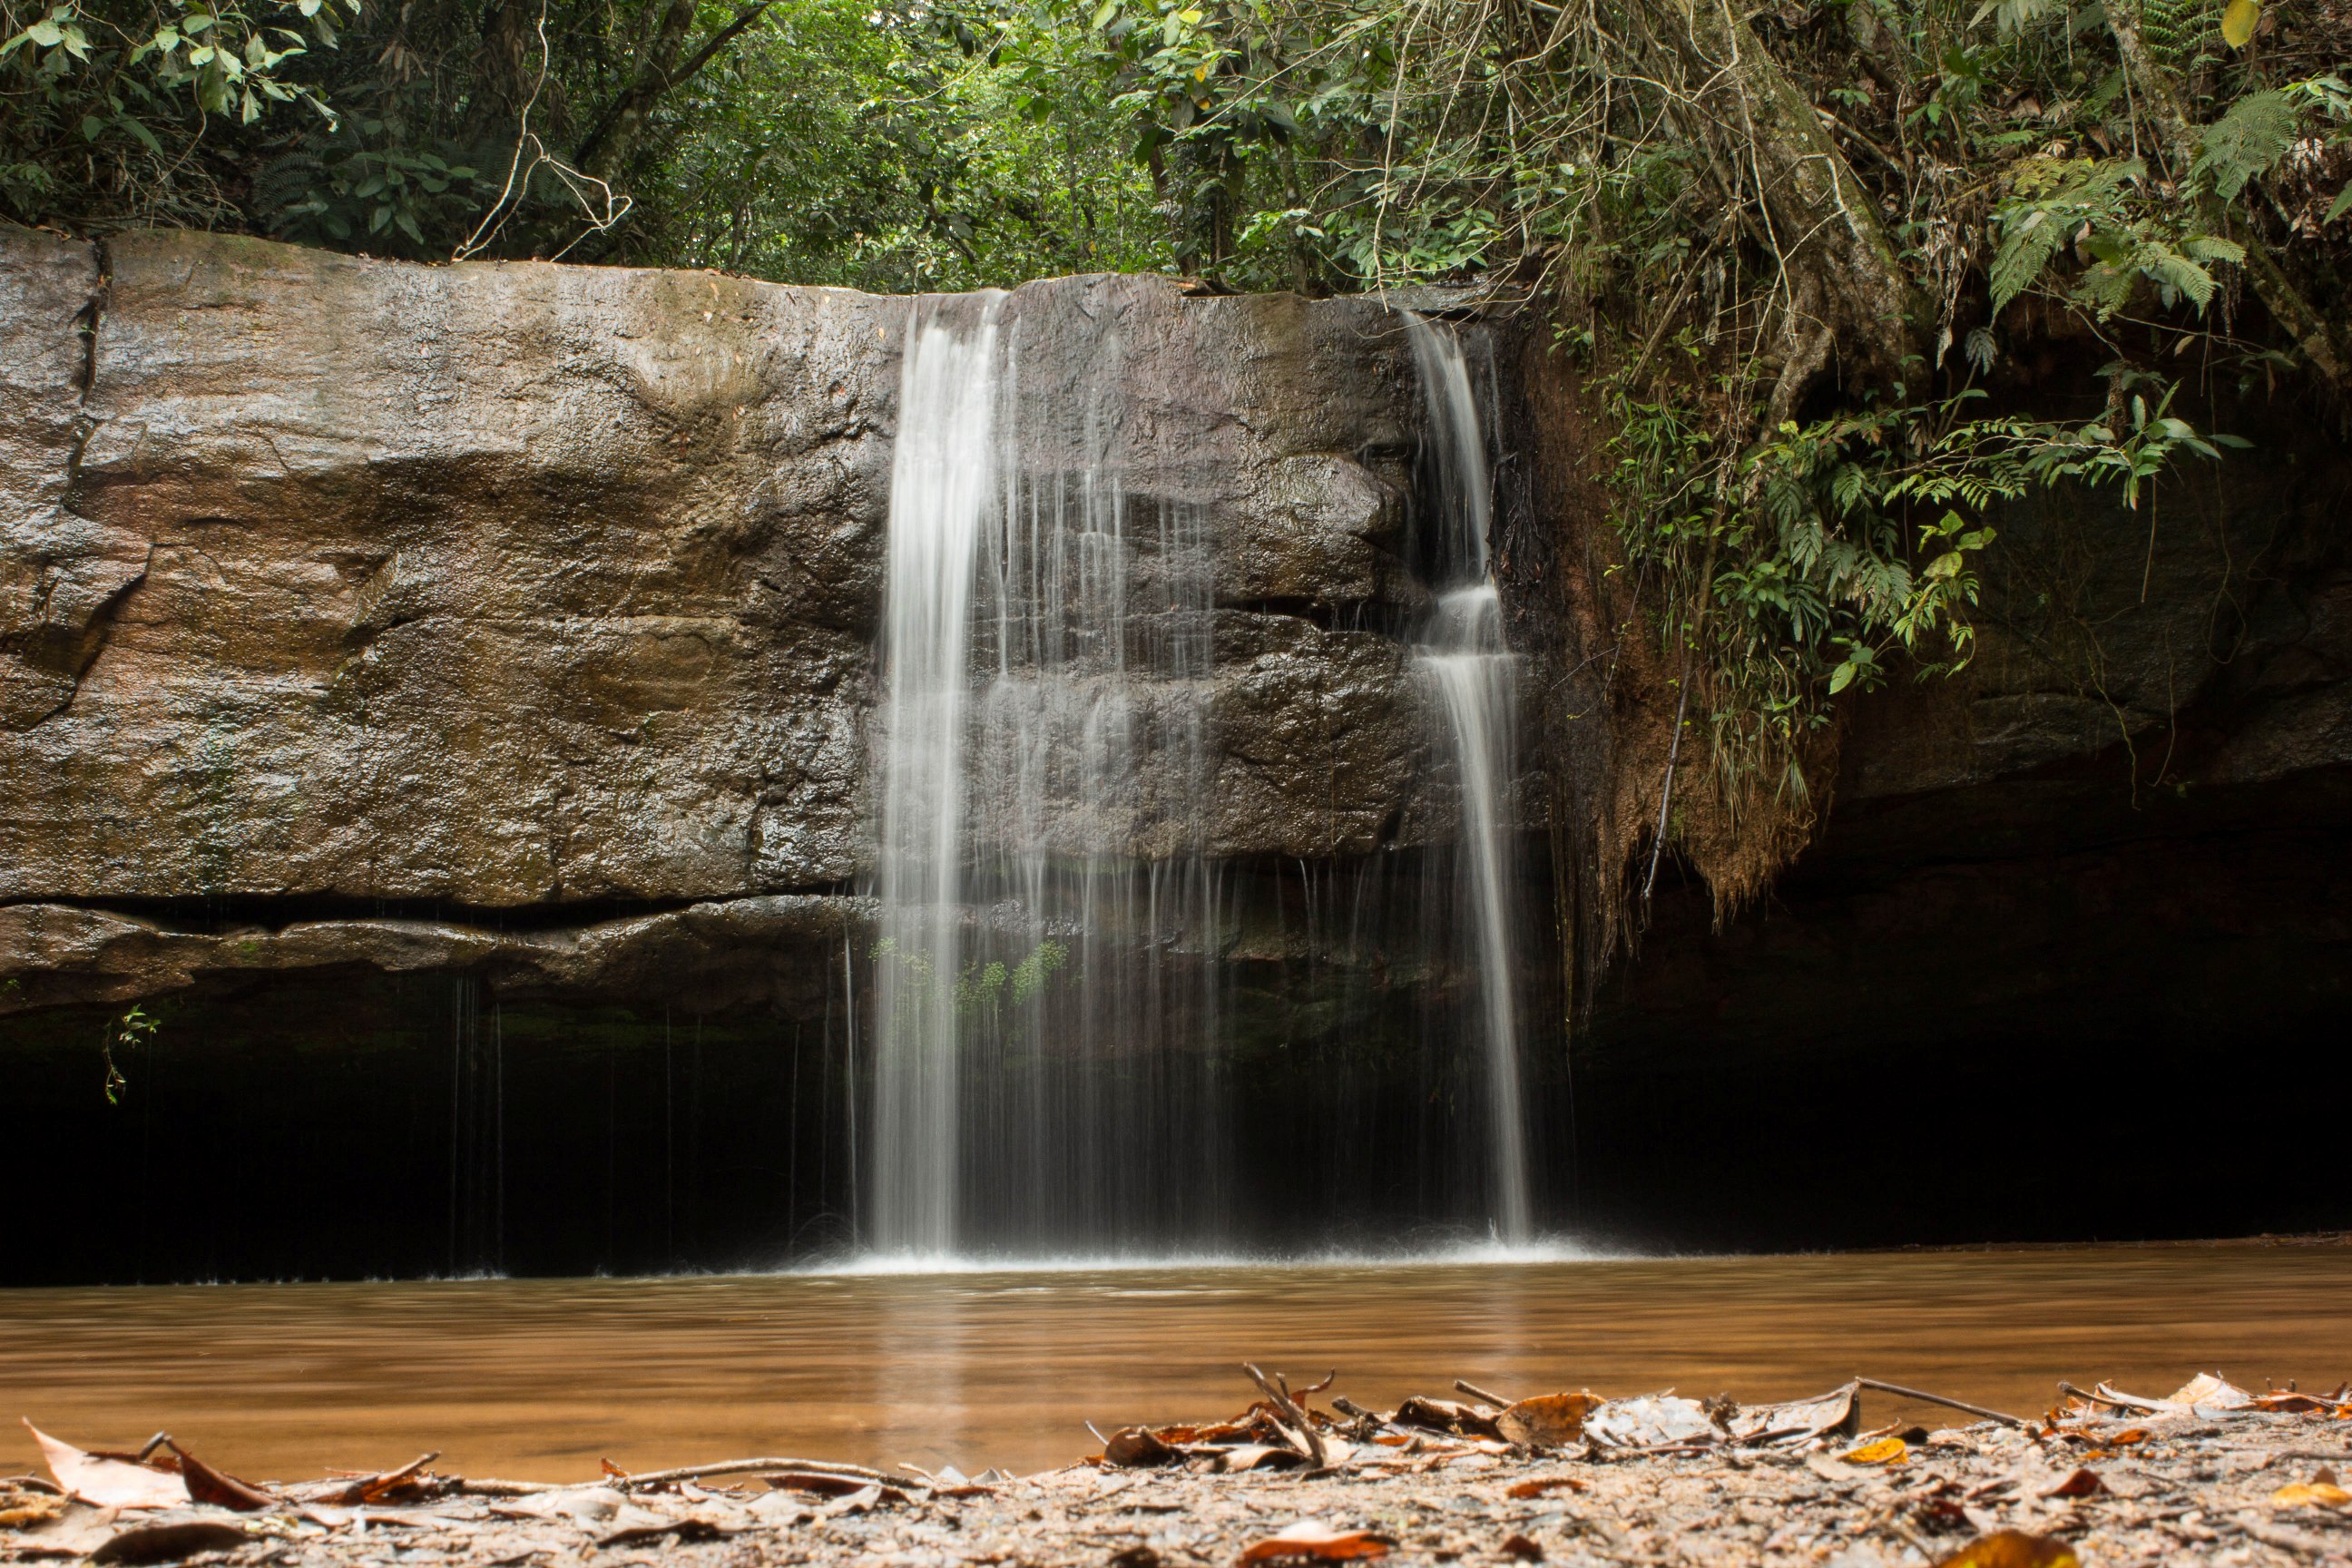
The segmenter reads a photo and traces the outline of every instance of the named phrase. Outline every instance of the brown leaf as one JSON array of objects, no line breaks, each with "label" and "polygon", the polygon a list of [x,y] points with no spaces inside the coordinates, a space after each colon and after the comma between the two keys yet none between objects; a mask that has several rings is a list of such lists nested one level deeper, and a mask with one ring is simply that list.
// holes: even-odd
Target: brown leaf
[{"label": "brown leaf", "polygon": [[121,1531],[89,1553],[88,1561],[93,1563],[151,1564],[175,1561],[204,1552],[236,1550],[251,1540],[242,1525],[217,1520],[199,1519],[145,1524]]},{"label": "brown leaf", "polygon": [[163,1509],[190,1502],[189,1489],[180,1477],[145,1465],[87,1453],[42,1432],[27,1420],[23,1423],[37,1440],[51,1471],[67,1492],[95,1506],[133,1509]]},{"label": "brown leaf", "polygon": [[2280,1507],[2311,1506],[2338,1508],[2352,1502],[2352,1493],[2329,1481],[2291,1483],[2274,1492],[2270,1500],[2273,1505]]},{"label": "brown leaf", "polygon": [[1541,1545],[1522,1533],[1514,1533],[1504,1541],[1499,1549],[1502,1555],[1525,1562],[1542,1562],[1545,1555]]},{"label": "brown leaf", "polygon": [[1582,1479],[1569,1476],[1552,1476],[1517,1482],[1507,1489],[1507,1496],[1515,1500],[1532,1500],[1557,1489],[1589,1490],[1589,1483]]},{"label": "brown leaf", "polygon": [[1219,1456],[1223,1469],[1228,1472],[1243,1472],[1261,1468],[1278,1468],[1305,1463],[1303,1457],[1294,1448],[1268,1444],[1245,1444],[1221,1450]]},{"label": "brown leaf", "polygon": [[1391,1420],[1393,1425],[1420,1427],[1444,1433],[1492,1437],[1498,1436],[1495,1421],[1472,1406],[1454,1401],[1416,1395],[1406,1398]]},{"label": "brown leaf", "polygon": [[2077,1499],[2099,1495],[2107,1490],[2096,1473],[2086,1468],[2078,1468],[2051,1486],[2042,1489],[2038,1495],[2044,1498]]},{"label": "brown leaf", "polygon": [[1588,1390],[1573,1394],[1557,1394],[1521,1399],[1504,1409],[1495,1419],[1496,1429],[1505,1441],[1534,1447],[1557,1447],[1580,1440],[1585,1416],[1604,1402]]},{"label": "brown leaf", "polygon": [[599,1544],[606,1549],[672,1537],[681,1543],[707,1542],[722,1539],[729,1532],[709,1520],[690,1516],[660,1523],[638,1525],[621,1530],[601,1539]]},{"label": "brown leaf", "polygon": [[2121,1447],[2145,1443],[2151,1436],[2148,1429],[2142,1427],[2132,1427],[2099,1439],[2103,1446],[2109,1447]]},{"label": "brown leaf", "polygon": [[832,1498],[848,1497],[869,1491],[875,1493],[875,1500],[894,1504],[906,1502],[908,1495],[901,1489],[851,1478],[818,1472],[783,1472],[766,1476],[767,1484],[772,1489],[792,1490]]},{"label": "brown leaf", "polygon": [[2031,1535],[2009,1529],[1980,1537],[1937,1563],[1935,1568],[2078,1568],[2078,1560],[2070,1544],[2057,1538]]},{"label": "brown leaf", "polygon": [[1735,1440],[1747,1444],[1802,1442],[1806,1438],[1854,1432],[1860,1425],[1859,1383],[1850,1383],[1820,1397],[1740,1408],[1728,1415],[1725,1427]]},{"label": "brown leaf", "polygon": [[1366,1531],[1334,1531],[1318,1521],[1307,1520],[1292,1524],[1282,1531],[1246,1548],[1236,1561],[1241,1564],[1296,1559],[1307,1559],[1328,1562],[1376,1559],[1387,1555],[1393,1543],[1388,1537]]},{"label": "brown leaf", "polygon": [[437,1450],[421,1456],[397,1469],[362,1477],[332,1500],[346,1506],[376,1506],[386,1502],[415,1501],[431,1493],[431,1485],[425,1476],[425,1467],[439,1456]]},{"label": "brown leaf", "polygon": [[174,1444],[173,1447],[180,1461],[182,1478],[193,1502],[218,1506],[243,1512],[258,1511],[278,1506],[280,1500],[244,1480],[216,1471]]},{"label": "brown leaf", "polygon": [[1163,1465],[1178,1457],[1176,1450],[1150,1429],[1139,1426],[1127,1426],[1114,1433],[1106,1442],[1105,1456],[1111,1464],[1123,1467],[1139,1468]]}]

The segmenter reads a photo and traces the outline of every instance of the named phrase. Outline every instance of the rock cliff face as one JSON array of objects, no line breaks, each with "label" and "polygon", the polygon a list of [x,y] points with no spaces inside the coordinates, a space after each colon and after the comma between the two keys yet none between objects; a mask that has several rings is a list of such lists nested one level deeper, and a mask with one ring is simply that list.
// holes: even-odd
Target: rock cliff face
[{"label": "rock cliff face", "polygon": [[[19,982],[0,1005],[132,996],[209,972],[356,963],[392,970],[470,965],[522,986],[590,994],[646,981],[629,953],[714,921],[770,955],[836,942],[867,859],[867,735],[898,368],[909,302],[709,276],[528,265],[404,266],[206,235],[132,234],[96,247],[4,230],[0,238],[0,970]],[[1418,594],[1400,559],[1416,394],[1393,315],[1366,303],[1189,299],[1164,279],[1090,278],[1031,284],[1006,300],[1024,401],[1077,408],[1113,437],[1118,479],[1138,505],[1196,507],[1218,545],[1213,854],[1318,858],[1412,838],[1424,731],[1394,626]],[[1037,421],[1022,460],[1051,468],[1063,433]]]},{"label": "rock cliff face", "polygon": [[[97,247],[0,228],[0,1014],[9,1089],[58,1113],[16,1148],[18,1185],[79,1161],[139,1205],[151,1173],[192,1161],[257,1214],[297,1165],[325,1193],[397,1192],[407,1252],[346,1236],[316,1256],[205,1227],[133,1259],[100,1236],[26,1279],[656,1266],[787,1257],[856,1205],[853,1143],[883,543],[908,302],[701,276],[515,264],[420,268],[209,236],[125,235]],[[1853,698],[1819,781],[1833,806],[1768,898],[1726,926],[1673,853],[1629,961],[1556,966],[1561,933],[1591,949],[1658,807],[1675,695],[1629,594],[1574,387],[1541,337],[1498,325],[1500,563],[1541,778],[1521,780],[1529,1070],[1552,1211],[1568,1221],[1719,1247],[2242,1229],[2352,1220],[2339,1173],[2315,1163],[2076,1170],[2063,1214],[2035,1190],[2052,1125],[2210,1128],[2352,1092],[2352,1058],[2331,1044],[2351,996],[2352,470],[2334,433],[2257,395],[2197,416],[2254,439],[2255,455],[2166,479],[2155,510],[2049,505],[2003,518],[1968,672]],[[1096,450],[1140,515],[1184,508],[1214,542],[1207,844],[1234,916],[1214,1017],[1234,1073],[1238,1187],[1382,1238],[1444,1174],[1445,1026],[1462,982],[1418,958],[1433,904],[1418,855],[1453,822],[1404,637],[1422,604],[1409,521],[1420,395],[1395,316],[1367,301],[1189,298],[1166,280],[1097,277],[1030,284],[1002,301],[1019,357],[1021,465],[1049,474]],[[98,1045],[131,1000],[180,998],[130,1073],[150,1123],[101,1098]],[[1855,1165],[1915,1160],[1920,1136],[1968,1152],[1966,1182],[1854,1184]],[[481,1220],[512,1106],[518,1221]],[[576,1173],[606,1170],[602,1215],[579,1212]]]}]

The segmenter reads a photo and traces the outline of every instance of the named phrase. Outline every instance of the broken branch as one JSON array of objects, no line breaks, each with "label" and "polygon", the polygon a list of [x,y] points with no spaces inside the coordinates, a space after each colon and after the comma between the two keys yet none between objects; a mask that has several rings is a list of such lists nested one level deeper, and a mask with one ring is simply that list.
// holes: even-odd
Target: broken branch
[{"label": "broken branch", "polygon": [[1319,1469],[1328,1468],[1328,1458],[1325,1447],[1311,1421],[1286,1392],[1280,1387],[1255,1364],[1244,1363],[1242,1368],[1265,1395],[1276,1410],[1286,1421],[1298,1429],[1314,1468]]},{"label": "broken branch", "polygon": [[1864,1377],[1857,1377],[1854,1381],[1861,1386],[1900,1396],[1958,1410],[2011,1427],[2024,1429],[2030,1427],[2032,1423],[2013,1415],[1951,1398]]}]

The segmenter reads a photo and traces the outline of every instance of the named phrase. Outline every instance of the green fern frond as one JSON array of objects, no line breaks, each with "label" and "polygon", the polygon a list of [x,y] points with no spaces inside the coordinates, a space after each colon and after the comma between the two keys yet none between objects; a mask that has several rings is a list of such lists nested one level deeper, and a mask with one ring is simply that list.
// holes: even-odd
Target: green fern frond
[{"label": "green fern frond", "polygon": [[2302,121],[2302,107],[2286,91],[2268,90],[2251,94],[2236,101],[2223,117],[2206,130],[2192,166],[2192,175],[2207,182],[2215,194],[2226,201],[2235,199],[2249,181],[2271,169],[2294,142]]}]

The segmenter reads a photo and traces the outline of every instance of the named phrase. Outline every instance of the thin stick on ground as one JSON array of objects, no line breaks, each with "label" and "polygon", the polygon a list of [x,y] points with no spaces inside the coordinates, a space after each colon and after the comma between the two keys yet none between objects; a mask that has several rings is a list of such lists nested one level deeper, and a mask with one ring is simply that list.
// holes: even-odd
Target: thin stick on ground
[{"label": "thin stick on ground", "polygon": [[1454,1385],[1456,1390],[1500,1409],[1506,1408],[1517,1402],[1457,1378]]},{"label": "thin stick on ground", "polygon": [[1854,1381],[1862,1386],[1900,1396],[1958,1410],[2014,1428],[2028,1429],[2032,1424],[2022,1418],[1952,1398],[1864,1377],[1857,1377]]},{"label": "thin stick on ground", "polygon": [[772,1470],[798,1470],[834,1475],[898,1487],[910,1484],[903,1478],[863,1467],[833,1461],[790,1458],[751,1458],[638,1473],[616,1479],[615,1484],[624,1489],[718,1476]]},{"label": "thin stick on ground", "polygon": [[2090,1403],[2124,1410],[2153,1411],[2162,1407],[2154,1402],[2117,1398],[2083,1389],[2065,1380],[2060,1380],[2056,1385],[2061,1393]]}]

